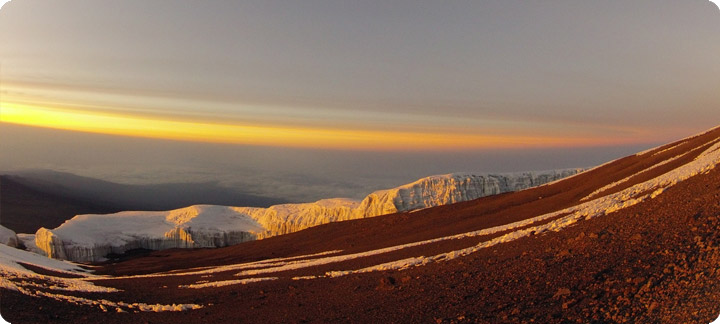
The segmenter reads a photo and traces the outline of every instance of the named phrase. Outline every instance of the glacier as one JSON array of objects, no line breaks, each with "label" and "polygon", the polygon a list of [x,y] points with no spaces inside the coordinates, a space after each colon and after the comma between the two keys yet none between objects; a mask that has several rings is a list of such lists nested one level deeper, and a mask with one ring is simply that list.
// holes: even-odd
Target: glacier
[{"label": "glacier", "polygon": [[9,246],[13,247],[17,247],[19,241],[17,236],[15,232],[1,225],[0,226],[0,244],[8,245]]},{"label": "glacier", "polygon": [[234,211],[231,207],[206,205],[198,205],[169,211],[150,212],[130,211],[101,215],[78,215],[67,221],[57,228],[52,230],[41,228],[35,233],[35,246],[48,257],[79,262],[88,262],[103,261],[108,254],[120,254],[132,249],[141,248],[155,250],[174,248],[188,248],[221,247],[256,239],[253,233],[263,231],[262,227],[247,215]]},{"label": "glacier", "polygon": [[284,204],[271,206],[267,208],[197,205],[169,211],[148,212],[140,211],[129,211],[103,215],[78,215],[54,229],[41,228],[35,234],[34,246],[48,257],[79,262],[96,262],[105,260],[108,253],[120,254],[128,250],[140,248],[155,250],[174,248],[205,248],[229,246],[246,241],[281,235],[328,223],[411,211],[470,200],[501,193],[521,190],[549,183],[579,173],[583,169],[565,169],[559,170],[498,174],[459,173],[431,176],[395,188],[375,191],[360,201],[342,198],[325,199],[310,203]]}]

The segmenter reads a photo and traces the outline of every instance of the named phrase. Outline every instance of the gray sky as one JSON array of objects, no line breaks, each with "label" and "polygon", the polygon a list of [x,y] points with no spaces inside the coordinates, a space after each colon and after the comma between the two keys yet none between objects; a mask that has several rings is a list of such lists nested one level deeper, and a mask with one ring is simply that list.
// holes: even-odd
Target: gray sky
[{"label": "gray sky", "polygon": [[[658,143],[670,141],[717,125],[720,117],[720,10],[708,1],[423,1],[181,1],[13,0],[0,9],[0,154],[0,168],[48,167],[127,181],[176,179],[194,174],[224,178],[232,172],[238,179],[273,178],[290,190],[311,190],[303,185],[317,184],[319,194],[353,180],[364,188],[433,174],[467,170],[506,171],[592,165]],[[91,132],[75,133],[50,128]]]}]

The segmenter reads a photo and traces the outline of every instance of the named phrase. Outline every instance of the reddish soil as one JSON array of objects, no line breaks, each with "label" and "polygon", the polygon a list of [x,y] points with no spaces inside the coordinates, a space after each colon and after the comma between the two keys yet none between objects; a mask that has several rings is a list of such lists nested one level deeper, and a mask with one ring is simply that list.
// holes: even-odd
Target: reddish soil
[{"label": "reddish soil", "polygon": [[[447,241],[384,255],[285,273],[279,280],[206,289],[179,289],[175,287],[202,278],[174,277],[127,279],[96,282],[124,290],[113,295],[112,300],[154,303],[197,303],[209,306],[194,311],[155,313],[105,313],[96,307],[71,305],[43,298],[34,298],[3,290],[0,311],[11,323],[104,323],[331,322],[541,323],[709,323],[720,314],[720,196],[720,170],[714,169],[673,186],[656,198],[608,215],[582,221],[561,231],[535,235],[481,250],[468,256],[404,270],[366,273],[337,278],[293,281],[286,276],[304,275],[321,271],[354,269],[403,257],[434,254],[466,247],[488,239],[484,237]],[[571,206],[597,189],[719,138],[720,129],[685,141],[670,150],[661,152],[675,144],[638,156],[631,156],[558,183],[529,190],[414,212],[325,225],[295,233],[221,249],[160,251],[136,259],[103,265],[97,273],[121,275],[164,271],[211,265],[220,265],[337,250],[358,252],[481,229],[532,217]],[[696,150],[672,162],[632,178],[625,185],[603,193],[608,194],[659,175],[693,159],[702,150]],[[215,279],[236,279],[236,271],[217,275]],[[98,298],[99,294],[73,293],[78,296]]]}]

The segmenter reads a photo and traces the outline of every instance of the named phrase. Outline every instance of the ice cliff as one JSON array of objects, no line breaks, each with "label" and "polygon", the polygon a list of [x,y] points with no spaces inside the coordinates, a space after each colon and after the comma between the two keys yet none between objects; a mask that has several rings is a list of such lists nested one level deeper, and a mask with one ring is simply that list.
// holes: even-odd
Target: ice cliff
[{"label": "ice cliff", "polygon": [[566,169],[560,170],[503,174],[486,174],[458,173],[426,177],[415,182],[391,189],[376,191],[364,198],[359,207],[364,218],[398,212],[409,211],[476,199],[486,196],[513,191],[517,191],[544,184],[576,174],[582,170],[579,169]]},{"label": "ice cliff", "polygon": [[48,256],[53,258],[83,262],[101,261],[110,253],[119,254],[132,249],[141,248],[155,250],[179,248],[221,247],[256,239],[255,233],[264,230],[261,226],[247,215],[237,212],[230,207],[220,206],[198,205],[170,211],[152,212],[140,212],[134,211],[103,215],[78,215],[52,230],[41,228],[35,233],[35,245]]},{"label": "ice cliff", "polygon": [[360,203],[350,199],[336,198],[320,200],[314,203],[284,204],[272,206],[267,208],[235,207],[233,209],[239,212],[247,215],[259,223],[265,229],[261,232],[257,233],[258,239],[263,238],[290,233],[310,227],[333,222],[362,218],[362,213],[359,209]]},{"label": "ice cliff", "polygon": [[501,193],[521,190],[551,182],[578,173],[580,169],[559,170],[502,174],[485,174],[459,173],[431,176],[391,189],[375,191],[359,202],[347,199],[331,199],[321,200],[314,203],[276,205],[268,208],[233,208],[239,212],[249,215],[264,227],[265,231],[258,233],[258,238],[280,235],[331,222],[370,217],[415,210],[466,201]]},{"label": "ice cliff", "polygon": [[9,245],[7,246],[16,247],[18,244],[18,239],[15,232],[5,227],[0,225],[0,244]]},{"label": "ice cliff", "polygon": [[395,188],[373,192],[360,201],[339,198],[322,200],[312,203],[274,205],[266,208],[213,206],[203,205],[162,212],[124,212],[106,215],[79,215],[52,230],[42,228],[35,233],[35,245],[50,257],[82,262],[102,261],[109,253],[122,253],[130,249],[141,248],[157,250],[171,248],[222,247],[246,241],[284,234],[327,223],[409,211],[475,199],[485,196],[524,189],[548,183],[578,173],[578,169],[504,174],[484,174],[460,173],[432,176]]}]

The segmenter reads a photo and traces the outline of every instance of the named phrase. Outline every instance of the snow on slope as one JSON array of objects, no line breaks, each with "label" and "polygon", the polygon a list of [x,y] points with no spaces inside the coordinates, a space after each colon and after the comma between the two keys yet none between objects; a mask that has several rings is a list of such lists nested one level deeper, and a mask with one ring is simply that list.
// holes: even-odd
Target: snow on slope
[{"label": "snow on slope", "polygon": [[[86,273],[86,270],[71,262],[49,259],[44,256],[3,245],[0,245],[0,288],[15,291],[29,296],[44,297],[74,304],[97,307],[104,311],[111,309],[117,312],[138,311],[152,312],[173,311],[180,311],[203,308],[203,306],[195,304],[174,304],[170,305],[162,304],[133,303],[107,300],[111,294],[120,291],[114,288],[98,286],[88,280],[100,278],[101,277]],[[21,264],[27,264],[59,273],[77,276],[79,278],[70,278],[39,274],[25,268]],[[104,298],[92,299],[71,295],[76,292],[87,293],[101,293]]]},{"label": "snow on slope", "polygon": [[[720,138],[709,142],[707,146],[700,146],[706,150],[691,162],[652,179],[648,180],[616,193],[602,197],[568,208],[514,223],[463,234],[468,236],[490,234],[509,230],[513,231],[501,236],[478,244],[472,247],[431,256],[421,256],[389,262],[361,269],[344,271],[336,271],[325,273],[326,277],[336,277],[356,273],[390,270],[401,270],[434,262],[450,260],[470,254],[491,246],[515,240],[532,235],[539,235],[549,231],[559,231],[581,221],[603,216],[657,197],[669,188],[692,177],[709,172],[720,164]],[[398,250],[416,244],[426,244],[436,240],[454,239],[458,235],[422,242],[414,243],[388,248],[384,250]],[[312,267],[316,263],[322,264],[327,258],[321,258],[304,264],[303,267]],[[526,227],[562,215],[566,215],[547,223]],[[355,256],[335,256],[335,258],[345,261],[354,257]],[[264,269],[263,274],[277,272],[277,269]],[[658,166],[655,165],[639,173],[645,172]],[[380,250],[364,252],[372,253]],[[238,273],[239,276],[247,273]]]},{"label": "snow on slope", "polygon": [[[183,286],[182,288],[202,288],[236,284],[247,284],[257,280],[273,280],[281,277],[283,272],[304,270],[303,275],[291,279],[296,280],[311,280],[321,278],[335,278],[360,273],[394,270],[400,271],[437,262],[441,262],[463,257],[486,248],[530,236],[560,231],[581,221],[604,216],[655,198],[671,187],[692,177],[710,172],[720,164],[720,137],[691,151],[704,150],[701,154],[692,161],[653,178],[612,194],[595,198],[570,207],[507,224],[479,230],[422,241],[348,254],[338,251],[323,253],[317,258],[301,257],[284,260],[263,261],[262,267],[256,267],[257,262],[221,266],[202,270],[207,273],[229,270],[241,270],[234,275],[243,279],[232,281],[205,281],[198,285]],[[444,241],[497,234],[503,232],[507,233],[465,248],[428,256],[421,255],[382,263],[357,269],[338,270],[325,272],[314,272],[316,267],[380,255],[422,245],[429,245]],[[668,162],[662,161],[637,173],[642,174]]]},{"label": "snow on slope", "polygon": [[15,232],[7,228],[0,225],[0,244],[9,245],[7,246],[16,247],[18,244],[18,239]]},{"label": "snow on slope", "polygon": [[35,245],[50,257],[81,262],[102,261],[108,253],[122,253],[130,249],[143,248],[156,250],[171,248],[218,247],[236,244],[245,241],[290,233],[310,227],[328,223],[408,211],[465,201],[500,193],[520,190],[550,182],[578,173],[579,169],[488,175],[461,173],[432,176],[395,188],[373,192],[360,202],[341,198],[321,200],[313,203],[275,205],[268,208],[232,207],[203,205],[162,212],[124,212],[106,215],[79,215],[52,230],[42,228],[35,234]]}]

